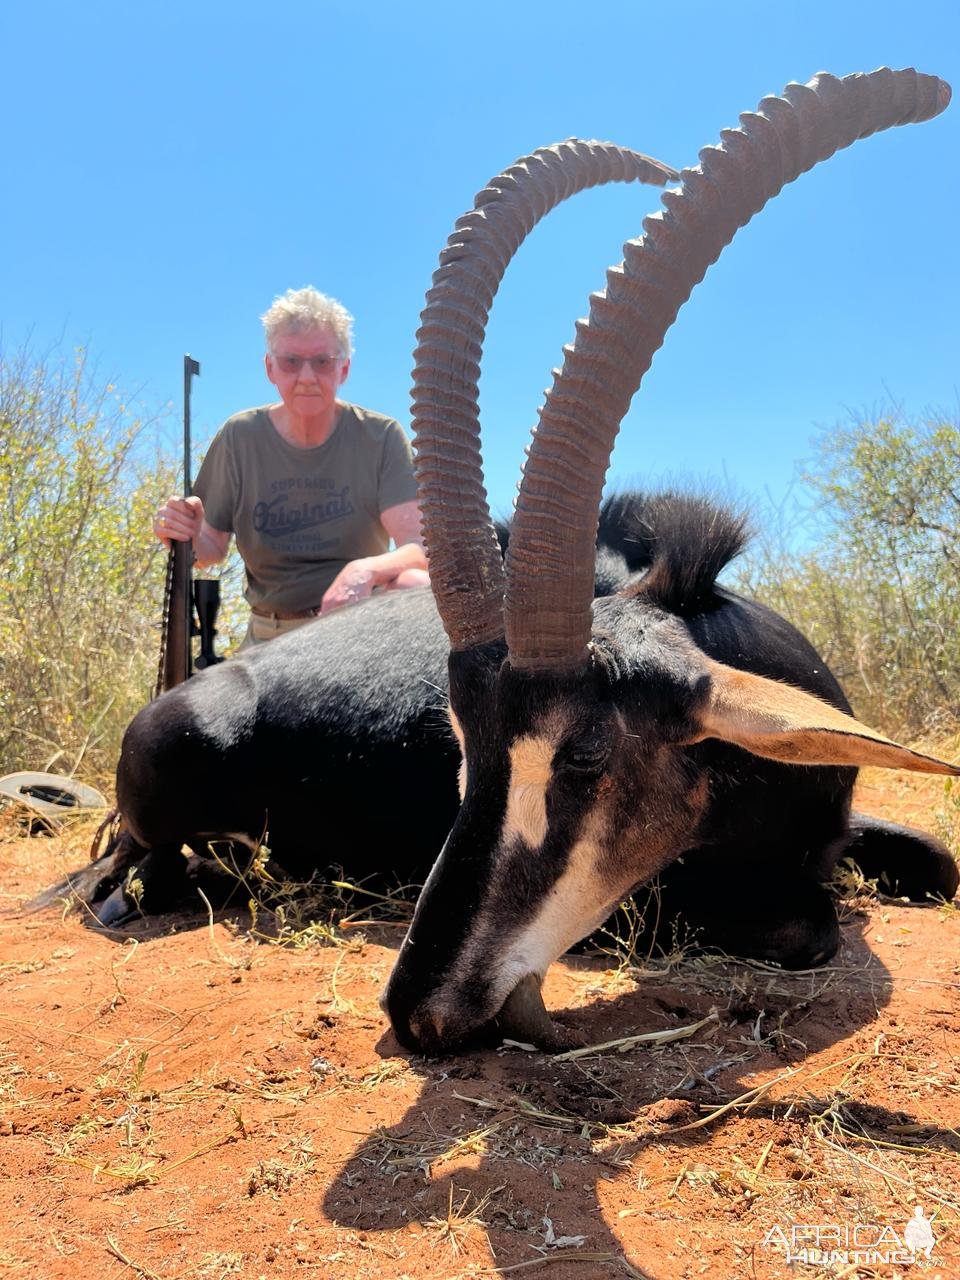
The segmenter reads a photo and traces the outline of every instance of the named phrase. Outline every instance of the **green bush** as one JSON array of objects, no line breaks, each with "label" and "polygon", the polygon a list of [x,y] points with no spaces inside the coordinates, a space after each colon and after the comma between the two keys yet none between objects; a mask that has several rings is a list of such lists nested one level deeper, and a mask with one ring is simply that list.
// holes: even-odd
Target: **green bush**
[{"label": "green bush", "polygon": [[81,349],[73,359],[34,359],[25,351],[8,360],[0,351],[0,772],[47,768],[108,784],[115,768],[121,732],[132,714],[150,698],[156,675],[166,553],[149,534],[151,514],[160,499],[176,487],[176,466],[171,457],[145,448],[145,422],[131,413],[112,384],[98,384]]},{"label": "green bush", "polygon": [[911,422],[894,415],[838,428],[824,436],[805,479],[819,503],[818,539],[812,549],[799,553],[762,543],[740,571],[739,587],[783,613],[810,638],[837,676],[861,718],[889,732],[942,735],[956,731],[960,719],[960,427],[943,419]]}]

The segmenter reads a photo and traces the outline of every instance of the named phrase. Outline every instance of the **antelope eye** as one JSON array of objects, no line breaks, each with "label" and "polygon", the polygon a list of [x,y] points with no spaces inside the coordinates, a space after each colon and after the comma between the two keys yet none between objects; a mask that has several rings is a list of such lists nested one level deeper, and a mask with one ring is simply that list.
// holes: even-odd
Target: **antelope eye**
[{"label": "antelope eye", "polygon": [[555,768],[580,775],[599,775],[605,768],[609,759],[611,745],[607,738],[571,743],[558,752],[555,761]]}]

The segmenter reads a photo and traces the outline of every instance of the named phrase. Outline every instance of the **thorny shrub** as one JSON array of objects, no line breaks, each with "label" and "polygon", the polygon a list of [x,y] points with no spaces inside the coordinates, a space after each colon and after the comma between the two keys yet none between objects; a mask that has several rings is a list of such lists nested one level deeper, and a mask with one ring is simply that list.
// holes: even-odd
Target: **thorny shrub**
[{"label": "thorny shrub", "polygon": [[859,717],[891,734],[943,738],[960,728],[960,462],[960,426],[942,416],[913,422],[895,413],[872,421],[862,419],[824,434],[805,479],[819,505],[814,546],[802,551],[763,541],[741,569],[736,586],[784,614],[811,640],[838,678]]},{"label": "thorny shrub", "polygon": [[152,509],[176,480],[173,459],[145,448],[145,421],[132,413],[112,384],[98,382],[81,349],[72,357],[34,358],[28,350],[9,356],[0,351],[0,646],[0,773],[37,767],[105,782],[112,774],[124,725],[148,698],[156,675],[159,618],[166,558],[160,545],[147,535]]}]

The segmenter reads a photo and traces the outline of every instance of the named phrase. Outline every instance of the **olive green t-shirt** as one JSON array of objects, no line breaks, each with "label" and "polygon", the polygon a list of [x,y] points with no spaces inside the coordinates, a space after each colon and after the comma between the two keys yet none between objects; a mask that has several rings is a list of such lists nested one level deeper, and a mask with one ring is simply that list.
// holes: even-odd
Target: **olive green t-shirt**
[{"label": "olive green t-shirt", "polygon": [[384,553],[390,541],[379,513],[417,497],[411,447],[400,425],[394,420],[352,404],[341,402],[334,432],[322,445],[302,449],[287,443],[272,424],[266,406],[247,410],[229,418],[210,445],[193,488],[203,501],[206,521],[216,529],[234,534],[247,574],[246,598],[250,604],[275,612],[295,612],[319,606],[324,593],[344,565],[355,559]]}]

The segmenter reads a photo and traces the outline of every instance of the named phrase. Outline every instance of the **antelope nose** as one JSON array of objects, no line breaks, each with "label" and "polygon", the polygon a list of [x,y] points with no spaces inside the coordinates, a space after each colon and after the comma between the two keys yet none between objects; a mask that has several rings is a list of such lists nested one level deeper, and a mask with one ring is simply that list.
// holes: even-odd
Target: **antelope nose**
[{"label": "antelope nose", "polygon": [[427,1011],[421,1011],[410,1017],[408,1026],[411,1034],[421,1052],[436,1052],[443,1040],[444,1022],[438,1016]]},{"label": "antelope nose", "polygon": [[408,1004],[388,987],[381,1004],[388,1015],[395,1035],[402,1046],[409,1051],[422,1054],[438,1053],[442,1046],[446,1022],[440,1015],[429,1009],[426,1002]]}]

